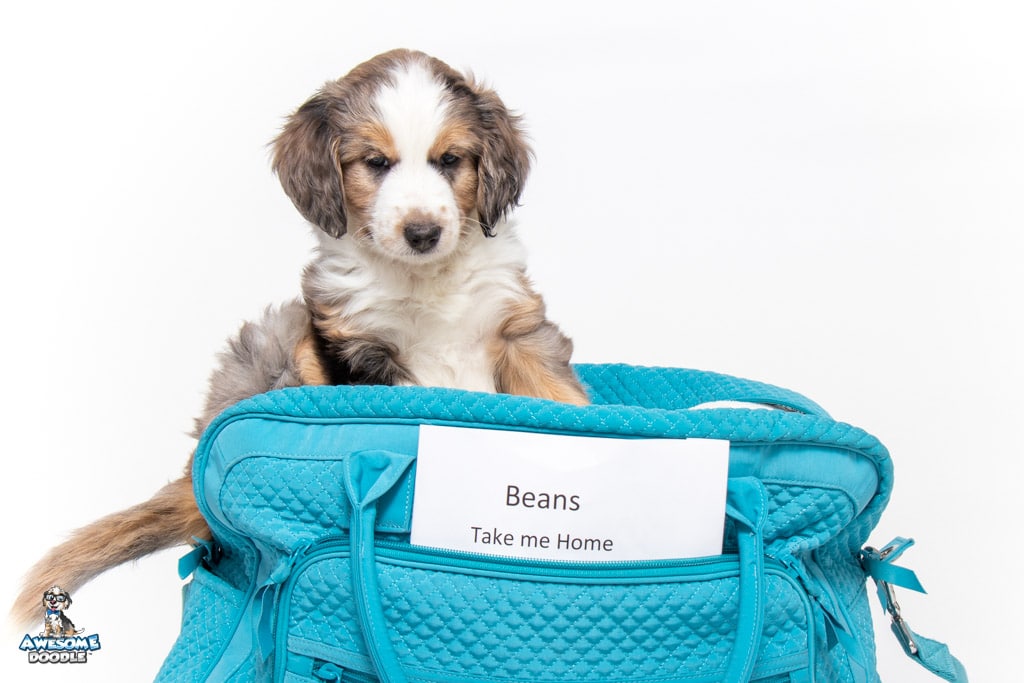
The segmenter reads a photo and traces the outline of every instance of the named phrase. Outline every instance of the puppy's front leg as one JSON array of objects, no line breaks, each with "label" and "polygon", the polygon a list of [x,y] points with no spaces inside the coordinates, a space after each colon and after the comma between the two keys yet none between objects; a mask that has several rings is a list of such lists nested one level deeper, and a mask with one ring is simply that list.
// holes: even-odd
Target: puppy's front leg
[{"label": "puppy's front leg", "polygon": [[494,348],[496,388],[498,392],[548,399],[578,405],[588,405],[589,399],[569,363],[573,348],[571,340],[553,323],[547,319],[543,299],[537,294],[528,289],[528,296],[510,306],[507,317],[500,327]]},{"label": "puppy's front leg", "polygon": [[398,350],[389,342],[364,334],[354,334],[332,329],[324,331],[314,330],[312,344],[303,344],[304,348],[314,350],[318,371],[314,373],[310,358],[314,356],[300,348],[296,356],[301,378],[308,384],[320,384],[324,383],[337,385],[370,384],[391,385],[412,384],[412,378],[397,360]]}]

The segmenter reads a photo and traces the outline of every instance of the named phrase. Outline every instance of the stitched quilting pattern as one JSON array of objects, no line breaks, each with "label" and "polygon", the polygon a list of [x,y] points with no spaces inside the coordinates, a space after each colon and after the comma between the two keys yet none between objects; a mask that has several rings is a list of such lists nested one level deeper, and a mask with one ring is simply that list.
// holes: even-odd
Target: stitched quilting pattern
[{"label": "stitched quilting pattern", "polygon": [[[342,480],[342,463],[338,461],[299,461],[288,464],[288,477],[281,478],[281,460],[267,457],[253,457],[231,470],[225,480],[221,500],[223,514],[244,534],[259,538],[281,549],[294,548],[347,528],[350,516]],[[802,486],[769,483],[765,486],[770,496],[769,513],[764,533],[766,544],[781,538],[791,553],[812,549],[832,537],[852,519],[855,511],[850,498],[841,491]]]},{"label": "stitched quilting pattern", "polygon": [[[694,676],[719,674],[734,647],[733,632],[737,621],[738,581],[734,578],[640,585],[576,585],[529,580],[500,579],[382,564],[379,574],[382,605],[394,633],[393,644],[402,663],[423,673],[498,680],[653,680],[665,676]],[[365,655],[365,646],[350,635],[357,631],[348,580],[348,558],[326,560],[311,566],[297,581],[290,618],[291,634]],[[806,610],[791,584],[776,577],[768,577],[768,615],[759,650],[764,661],[807,652]]]},{"label": "stitched quilting pattern", "polygon": [[335,534],[348,525],[349,515],[347,499],[342,482],[342,461],[336,460],[287,461],[287,476],[282,476],[285,461],[271,457],[251,457],[229,471],[221,491],[221,508],[223,513],[242,534],[260,539],[276,548],[286,550],[310,543],[325,536]]},{"label": "stitched quilting pattern", "polygon": [[[847,615],[853,625],[854,630],[863,636],[864,655],[868,660],[867,664],[873,670],[875,666],[875,644],[871,636],[873,632],[873,624],[870,609],[874,603],[869,602],[868,586],[856,555],[842,546],[848,539],[841,536],[815,553],[817,561],[823,569],[840,600],[847,607]],[[864,545],[865,539],[855,541],[858,548]],[[845,657],[844,653],[837,650],[836,655]]]},{"label": "stitched quilting pattern", "polygon": [[181,633],[161,668],[157,679],[169,681],[197,681],[204,680],[201,674],[214,660],[223,646],[232,624],[235,612],[243,603],[243,595],[209,574],[204,569],[198,569],[194,578],[186,587]]},{"label": "stitched quilting pattern", "polygon": [[[380,579],[386,612],[396,626],[399,658],[421,668],[494,678],[526,677],[541,680],[650,680],[661,676],[711,674],[726,660],[734,647],[733,632],[737,619],[737,583],[734,579],[641,586],[571,586],[527,581],[501,586],[490,580],[438,572],[415,572],[404,568],[384,567]],[[771,582],[767,604],[772,605],[773,628],[762,637],[761,652],[777,654],[806,650],[805,620],[799,600],[778,582]]]},{"label": "stitched quilting pattern", "polygon": [[431,423],[439,421],[598,435],[605,434],[657,438],[712,438],[754,443],[796,442],[838,446],[858,450],[881,461],[888,455],[876,438],[858,428],[823,417],[772,410],[703,410],[695,411],[640,408],[626,405],[597,405],[579,407],[531,398],[440,389],[427,390],[411,387],[301,387],[284,389],[252,398],[227,411],[218,421],[229,419],[234,415],[251,412],[319,419],[382,419]]},{"label": "stitched quilting pattern", "polygon": [[814,414],[828,415],[821,407],[806,397],[779,387],[716,373],[676,368],[648,368],[615,364],[581,364],[574,367],[578,375],[587,388],[594,403],[634,405],[646,408],[679,409],[719,400],[748,401],[788,406]]},{"label": "stitched quilting pattern", "polygon": [[[781,552],[794,557],[819,547],[836,537],[855,515],[854,505],[847,494],[839,490],[793,484],[783,484],[767,482],[765,487],[769,497],[768,512],[763,530],[764,542],[769,555],[777,555]],[[725,546],[728,552],[735,552],[735,526],[731,519],[726,519]]]},{"label": "stitched quilting pattern", "polygon": [[797,485],[766,483],[765,487],[769,495],[769,510],[764,530],[764,537],[766,545],[778,540],[793,555],[815,548],[832,538],[855,516],[854,506],[849,496],[842,491]]},{"label": "stitched quilting pattern", "polygon": [[368,654],[356,620],[354,599],[351,591],[347,558],[316,562],[296,578],[288,614],[289,635],[339,648],[362,655]]}]

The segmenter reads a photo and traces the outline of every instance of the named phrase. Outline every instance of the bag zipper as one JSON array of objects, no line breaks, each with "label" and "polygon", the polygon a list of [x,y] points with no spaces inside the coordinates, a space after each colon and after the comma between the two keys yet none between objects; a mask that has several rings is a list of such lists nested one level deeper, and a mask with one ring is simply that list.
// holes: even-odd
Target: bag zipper
[{"label": "bag zipper", "polygon": [[[311,678],[318,681],[344,683],[379,683],[379,678],[373,674],[360,671],[347,667],[343,667],[322,658],[296,654],[291,654],[289,660],[290,666],[286,667],[285,671],[301,678]],[[275,676],[275,680],[280,677]]]},{"label": "bag zipper", "polygon": [[[402,541],[381,539],[374,542],[377,557],[394,563],[427,568],[436,568],[463,573],[483,572],[512,577],[525,576],[542,576],[555,572],[561,575],[557,580],[594,578],[607,579],[609,574],[624,573],[623,579],[658,578],[677,575],[680,570],[714,567],[735,570],[739,557],[731,554],[673,559],[613,561],[587,561],[551,560],[502,555],[484,554],[424,546],[415,546]],[[290,567],[289,576],[298,573],[308,561],[330,551],[350,551],[350,537],[346,534],[329,536],[298,549],[287,563]],[[785,564],[772,557],[766,557],[766,563],[785,570]]]},{"label": "bag zipper", "polygon": [[[421,546],[415,546],[393,541],[380,541],[376,544],[378,557],[392,563],[427,568],[435,568],[462,573],[479,573],[513,578],[524,577],[547,578],[557,582],[572,580],[609,580],[609,575],[617,575],[619,580],[632,582],[643,578],[655,579],[684,574],[688,575],[699,569],[701,573],[736,570],[738,563],[738,556],[725,555],[663,560],[639,560],[607,562],[548,560],[501,555],[483,554]],[[559,577],[551,577],[554,572]]]}]

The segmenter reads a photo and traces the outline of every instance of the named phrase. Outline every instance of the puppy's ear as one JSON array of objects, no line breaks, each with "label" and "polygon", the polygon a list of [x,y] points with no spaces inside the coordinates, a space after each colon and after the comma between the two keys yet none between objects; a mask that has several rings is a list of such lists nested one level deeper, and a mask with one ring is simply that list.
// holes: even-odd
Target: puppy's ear
[{"label": "puppy's ear", "polygon": [[519,116],[511,114],[494,91],[479,87],[473,87],[476,97],[476,104],[483,131],[483,144],[478,166],[478,191],[477,204],[483,231],[489,237],[495,224],[506,216],[517,205],[529,171],[532,152],[526,142]]},{"label": "puppy's ear", "polygon": [[330,120],[330,97],[323,90],[300,107],[288,120],[283,130],[274,142],[273,168],[287,194],[304,217],[334,237],[339,238],[346,233],[346,220],[341,169],[335,157],[337,138]]}]

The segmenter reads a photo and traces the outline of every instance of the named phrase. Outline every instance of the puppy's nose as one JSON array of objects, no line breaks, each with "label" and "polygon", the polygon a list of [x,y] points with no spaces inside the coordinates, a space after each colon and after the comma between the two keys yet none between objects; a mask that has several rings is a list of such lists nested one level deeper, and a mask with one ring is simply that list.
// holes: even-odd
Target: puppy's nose
[{"label": "puppy's nose", "polygon": [[441,233],[441,227],[434,223],[430,223],[412,222],[405,225],[404,230],[404,237],[408,245],[417,252],[425,253],[433,249],[437,244],[440,239]]}]

